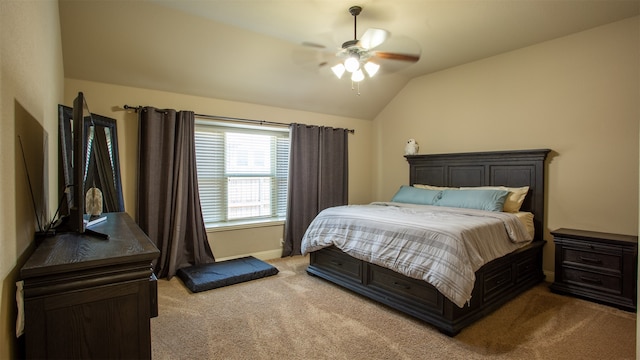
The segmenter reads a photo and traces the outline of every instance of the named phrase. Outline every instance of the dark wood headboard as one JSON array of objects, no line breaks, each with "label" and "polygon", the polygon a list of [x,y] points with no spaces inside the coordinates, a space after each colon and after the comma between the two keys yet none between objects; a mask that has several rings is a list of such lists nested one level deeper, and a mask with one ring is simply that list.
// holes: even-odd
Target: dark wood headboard
[{"label": "dark wood headboard", "polygon": [[545,160],[550,149],[531,150],[499,151],[485,152],[417,155],[409,155],[405,156],[410,165],[410,185],[417,184],[425,184],[437,186],[459,187],[464,186],[501,186],[516,187],[529,186],[529,191],[520,210],[534,213],[535,240],[543,240],[543,235],[545,200]]}]

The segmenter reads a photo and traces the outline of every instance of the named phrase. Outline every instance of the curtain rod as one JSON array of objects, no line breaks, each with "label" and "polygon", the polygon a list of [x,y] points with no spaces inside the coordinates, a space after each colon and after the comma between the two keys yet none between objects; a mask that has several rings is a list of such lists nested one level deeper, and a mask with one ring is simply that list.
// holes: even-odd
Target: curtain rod
[{"label": "curtain rod", "polygon": [[[249,123],[255,123],[260,125],[264,125],[281,126],[288,127],[293,124],[282,123],[263,120],[257,120],[240,118],[230,117],[226,117],[213,115],[199,114],[193,114],[198,117],[211,119],[216,120],[229,121]],[[143,108],[142,106],[130,106],[125,104],[123,107],[126,111],[130,109],[136,111],[136,112]],[[355,129],[346,129],[349,133],[353,134],[355,133]]]}]

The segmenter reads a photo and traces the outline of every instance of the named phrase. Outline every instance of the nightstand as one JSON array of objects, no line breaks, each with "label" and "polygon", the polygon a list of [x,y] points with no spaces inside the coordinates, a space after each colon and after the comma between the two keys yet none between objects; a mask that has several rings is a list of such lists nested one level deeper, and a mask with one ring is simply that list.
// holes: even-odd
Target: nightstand
[{"label": "nightstand", "polygon": [[550,287],[551,291],[562,294],[572,295],[604,304],[610,305],[629,311],[636,311],[637,287],[637,250],[638,236],[632,236],[562,228],[550,233],[554,236],[555,250],[555,281]]}]

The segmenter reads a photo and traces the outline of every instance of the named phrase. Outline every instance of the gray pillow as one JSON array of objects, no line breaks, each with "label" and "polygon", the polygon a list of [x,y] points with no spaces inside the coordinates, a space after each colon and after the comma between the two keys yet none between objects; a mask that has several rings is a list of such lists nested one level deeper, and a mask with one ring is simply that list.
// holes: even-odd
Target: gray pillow
[{"label": "gray pillow", "polygon": [[455,190],[450,189],[446,190],[442,190],[441,196],[435,205],[441,206],[476,209],[491,211],[502,211],[506,198],[510,191],[502,190]]}]

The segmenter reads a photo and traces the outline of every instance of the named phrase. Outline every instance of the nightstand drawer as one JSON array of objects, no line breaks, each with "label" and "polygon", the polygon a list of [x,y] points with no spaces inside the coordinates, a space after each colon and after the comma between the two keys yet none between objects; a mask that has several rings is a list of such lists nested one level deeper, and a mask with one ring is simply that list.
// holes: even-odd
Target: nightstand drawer
[{"label": "nightstand drawer", "polygon": [[612,276],[596,273],[574,269],[565,268],[562,270],[563,274],[563,278],[565,282],[583,286],[599,290],[600,291],[605,291],[620,295],[622,291],[622,279],[616,276]]},{"label": "nightstand drawer", "polygon": [[621,267],[621,256],[600,253],[592,251],[586,251],[569,248],[564,248],[564,254],[563,258],[565,263],[572,263],[607,269],[613,270],[620,273]]}]

